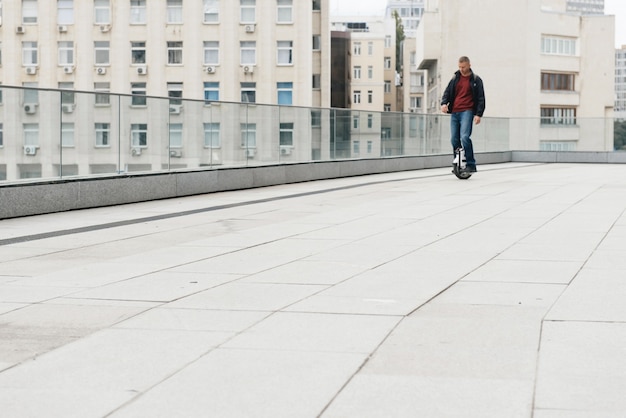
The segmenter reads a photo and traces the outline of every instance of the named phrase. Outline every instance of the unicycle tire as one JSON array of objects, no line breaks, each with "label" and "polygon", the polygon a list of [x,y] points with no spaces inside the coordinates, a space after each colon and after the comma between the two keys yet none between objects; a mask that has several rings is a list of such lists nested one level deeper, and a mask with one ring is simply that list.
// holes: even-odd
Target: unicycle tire
[{"label": "unicycle tire", "polygon": [[470,178],[472,174],[469,172],[461,170],[458,166],[458,165],[455,164],[453,168],[453,172],[457,178],[462,180],[466,180]]}]

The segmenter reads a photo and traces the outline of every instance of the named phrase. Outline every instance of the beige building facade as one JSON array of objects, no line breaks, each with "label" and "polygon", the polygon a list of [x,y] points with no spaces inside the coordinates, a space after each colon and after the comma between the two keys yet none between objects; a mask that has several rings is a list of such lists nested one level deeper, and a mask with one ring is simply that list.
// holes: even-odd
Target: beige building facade
[{"label": "beige building facade", "polygon": [[478,10],[472,2],[454,2],[447,0],[430,0],[417,32],[415,53],[417,69],[425,70],[424,102],[426,112],[437,113],[442,92],[457,69],[458,56],[470,56],[473,70],[484,79],[487,103],[485,117],[511,118],[511,149],[570,150],[612,150],[612,124],[605,119],[613,117],[614,87],[614,16],[587,15],[566,12],[566,0],[531,0],[523,2],[516,1],[486,0]]},{"label": "beige building facade", "polygon": [[[247,164],[266,161],[319,159],[328,153],[328,118],[308,108],[330,108],[330,53],[329,0],[72,0],[1,0],[0,81],[1,85],[45,89],[64,89],[66,93],[4,88],[0,97],[0,180],[68,175],[82,175],[199,167],[216,164]],[[278,112],[278,103],[293,107]],[[107,96],[108,92],[128,96]]]},{"label": "beige building facade", "polygon": [[[292,83],[292,105],[329,107],[330,45],[328,0],[306,1],[282,0],[164,0],[155,2],[144,0],[67,0],[51,1],[23,0],[3,0],[1,33],[2,61],[0,80],[5,85],[36,85],[42,88],[58,88],[60,83],[71,83],[74,89],[92,91],[97,83],[115,93],[132,93],[131,83],[144,83],[147,95],[166,96],[173,91],[189,99],[204,99],[206,82],[219,83],[219,101],[240,101],[243,96],[261,103],[278,104],[277,83]],[[254,94],[242,94],[241,83],[256,83]]]}]

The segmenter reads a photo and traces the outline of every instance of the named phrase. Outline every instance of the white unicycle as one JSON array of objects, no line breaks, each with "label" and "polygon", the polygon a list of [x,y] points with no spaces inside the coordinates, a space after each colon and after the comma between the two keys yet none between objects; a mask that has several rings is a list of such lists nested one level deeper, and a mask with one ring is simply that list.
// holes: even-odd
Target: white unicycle
[{"label": "white unicycle", "polygon": [[456,175],[456,177],[460,179],[465,180],[470,178],[472,174],[466,170],[467,166],[464,149],[461,147],[455,149],[454,152],[453,168],[452,172]]}]

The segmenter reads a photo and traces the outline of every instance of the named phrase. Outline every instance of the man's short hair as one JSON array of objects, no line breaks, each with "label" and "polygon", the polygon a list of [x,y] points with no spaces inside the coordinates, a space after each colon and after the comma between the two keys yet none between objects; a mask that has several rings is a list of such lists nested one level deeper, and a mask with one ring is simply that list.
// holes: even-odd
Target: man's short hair
[{"label": "man's short hair", "polygon": [[458,63],[467,62],[465,63],[470,63],[470,59],[466,56],[461,56],[458,61],[460,62]]}]

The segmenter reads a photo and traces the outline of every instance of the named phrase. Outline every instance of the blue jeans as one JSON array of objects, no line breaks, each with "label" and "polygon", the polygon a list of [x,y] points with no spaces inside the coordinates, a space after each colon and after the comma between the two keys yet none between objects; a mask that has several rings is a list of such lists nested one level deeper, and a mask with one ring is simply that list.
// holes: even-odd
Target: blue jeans
[{"label": "blue jeans", "polygon": [[473,124],[473,117],[474,119],[473,111],[467,110],[468,111],[456,112],[451,113],[451,142],[453,149],[453,151],[462,145],[465,151],[465,154],[467,165],[473,167],[477,166],[474,158],[473,147],[471,136]]}]

